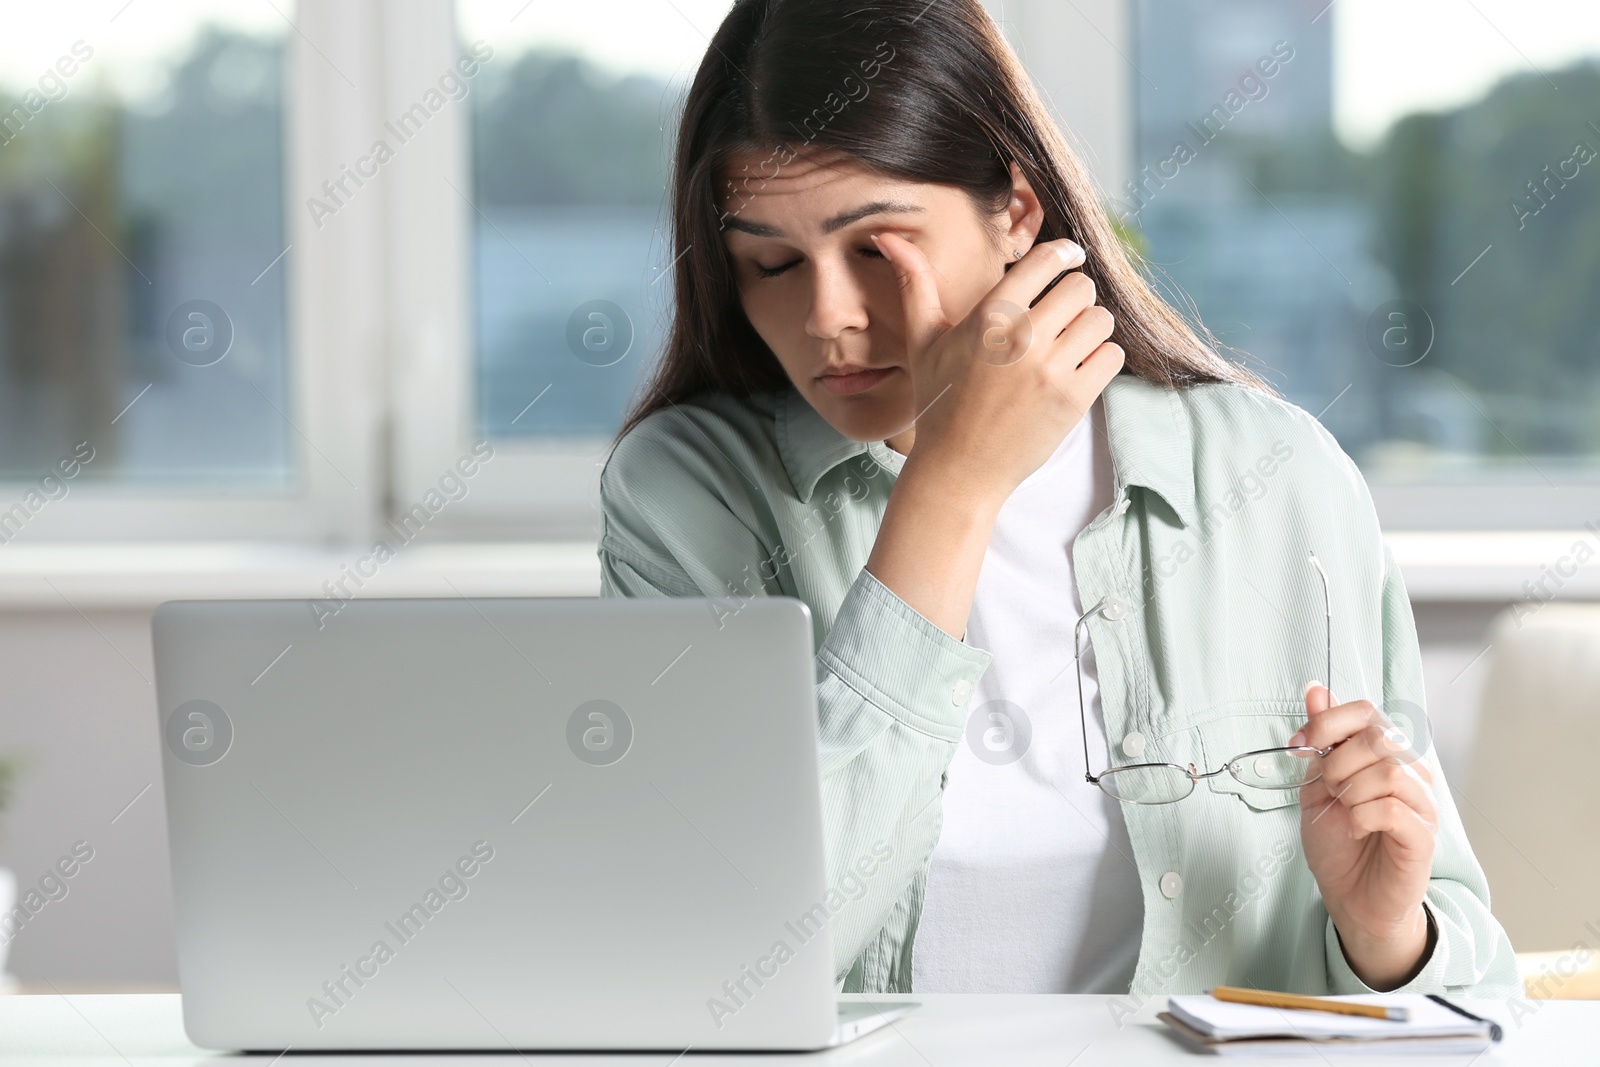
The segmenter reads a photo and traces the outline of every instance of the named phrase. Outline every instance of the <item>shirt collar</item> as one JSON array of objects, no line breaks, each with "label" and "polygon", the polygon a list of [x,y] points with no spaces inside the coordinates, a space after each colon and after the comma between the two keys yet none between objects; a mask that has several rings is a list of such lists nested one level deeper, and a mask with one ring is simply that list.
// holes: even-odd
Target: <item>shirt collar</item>
[{"label": "shirt collar", "polygon": [[[1118,492],[1125,486],[1140,485],[1157,493],[1186,528],[1196,523],[1192,432],[1189,414],[1174,390],[1131,374],[1118,374],[1103,391],[1106,427]],[[818,481],[836,466],[864,452],[897,471],[899,456],[881,442],[857,442],[834,429],[793,387],[780,393],[775,412],[776,445],[793,487],[802,502],[809,502]]]}]

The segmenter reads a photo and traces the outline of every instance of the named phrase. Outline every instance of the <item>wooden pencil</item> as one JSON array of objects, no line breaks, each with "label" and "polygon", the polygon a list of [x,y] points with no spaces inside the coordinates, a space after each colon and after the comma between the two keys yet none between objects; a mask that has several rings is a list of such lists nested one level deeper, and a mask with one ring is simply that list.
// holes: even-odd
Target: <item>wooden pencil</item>
[{"label": "wooden pencil", "polygon": [[1404,1022],[1409,1020],[1408,1008],[1334,1000],[1317,997],[1228,986],[1216,986],[1210,992],[1215,999],[1271,1007],[1318,1011],[1383,1019]]}]

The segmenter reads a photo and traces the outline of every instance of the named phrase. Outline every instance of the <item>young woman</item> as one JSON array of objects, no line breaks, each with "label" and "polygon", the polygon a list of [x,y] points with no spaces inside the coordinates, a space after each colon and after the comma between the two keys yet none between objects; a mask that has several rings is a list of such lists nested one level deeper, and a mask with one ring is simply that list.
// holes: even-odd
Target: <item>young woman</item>
[{"label": "young woman", "polygon": [[1422,730],[1423,679],[1410,604],[1357,468],[1316,420],[1226,358],[1151,290],[1112,231],[1091,181],[1050,120],[1018,60],[976,0],[737,0],[712,41],[685,100],[672,187],[676,306],[669,346],[602,471],[604,596],[800,597],[812,609],[830,884],[851,878],[865,886],[830,918],[838,976],[845,991],[1189,992],[1222,983],[1314,993],[1407,989],[1508,996],[1517,986],[1513,957],[1434,756],[1397,747],[1377,712],[1409,708]]}]

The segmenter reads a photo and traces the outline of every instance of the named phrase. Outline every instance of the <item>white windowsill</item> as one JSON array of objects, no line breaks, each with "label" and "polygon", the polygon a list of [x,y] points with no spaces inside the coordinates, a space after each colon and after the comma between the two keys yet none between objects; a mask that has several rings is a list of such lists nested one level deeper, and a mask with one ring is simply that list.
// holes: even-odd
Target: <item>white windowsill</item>
[{"label": "white windowsill", "polygon": [[[188,598],[327,597],[324,582],[340,580],[366,554],[364,549],[299,547],[278,543],[144,543],[0,544],[0,610],[57,609],[149,609],[164,600]],[[1600,560],[1600,537],[1576,530],[1532,532],[1394,532],[1386,535],[1414,602],[1508,601],[1528,596],[1523,583],[1537,582],[1547,568],[1575,571],[1569,578],[1548,580],[1545,589],[1564,599],[1600,598],[1600,565],[1575,564],[1574,547],[1584,541]],[[517,543],[459,543],[407,546],[358,589],[362,596],[589,596],[598,593],[599,571],[593,542]]]},{"label": "white windowsill", "polygon": [[[166,600],[230,598],[326,598],[325,582],[345,580],[345,590],[359,596],[390,597],[590,596],[599,593],[599,567],[593,542],[555,543],[448,543],[406,546],[385,563],[360,563],[371,577],[359,576],[356,568],[370,550],[354,547],[333,548],[253,543],[159,543],[0,544],[0,609],[149,609]],[[359,588],[349,574],[357,574],[363,583]]]},{"label": "white windowsill", "polygon": [[[1600,557],[1600,537],[1581,529],[1546,531],[1456,531],[1444,532],[1398,531],[1385,534],[1413,602],[1496,601],[1600,598],[1600,566],[1579,562],[1578,546],[1586,544],[1588,556]],[[1566,577],[1554,577],[1561,570],[1570,572]],[[1542,590],[1538,587],[1541,577],[1547,578]]]}]

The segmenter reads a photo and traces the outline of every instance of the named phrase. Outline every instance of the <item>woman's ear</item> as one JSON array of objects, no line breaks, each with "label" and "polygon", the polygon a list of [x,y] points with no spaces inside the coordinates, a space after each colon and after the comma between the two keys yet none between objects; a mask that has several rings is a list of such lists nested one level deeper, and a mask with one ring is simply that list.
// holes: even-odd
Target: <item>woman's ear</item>
[{"label": "woman's ear", "polygon": [[1013,189],[1003,224],[1007,227],[1005,238],[1008,259],[1014,262],[1016,258],[1015,253],[1026,254],[1033,245],[1044,221],[1044,210],[1038,197],[1017,163],[1013,160],[1009,167],[1013,184]]}]

